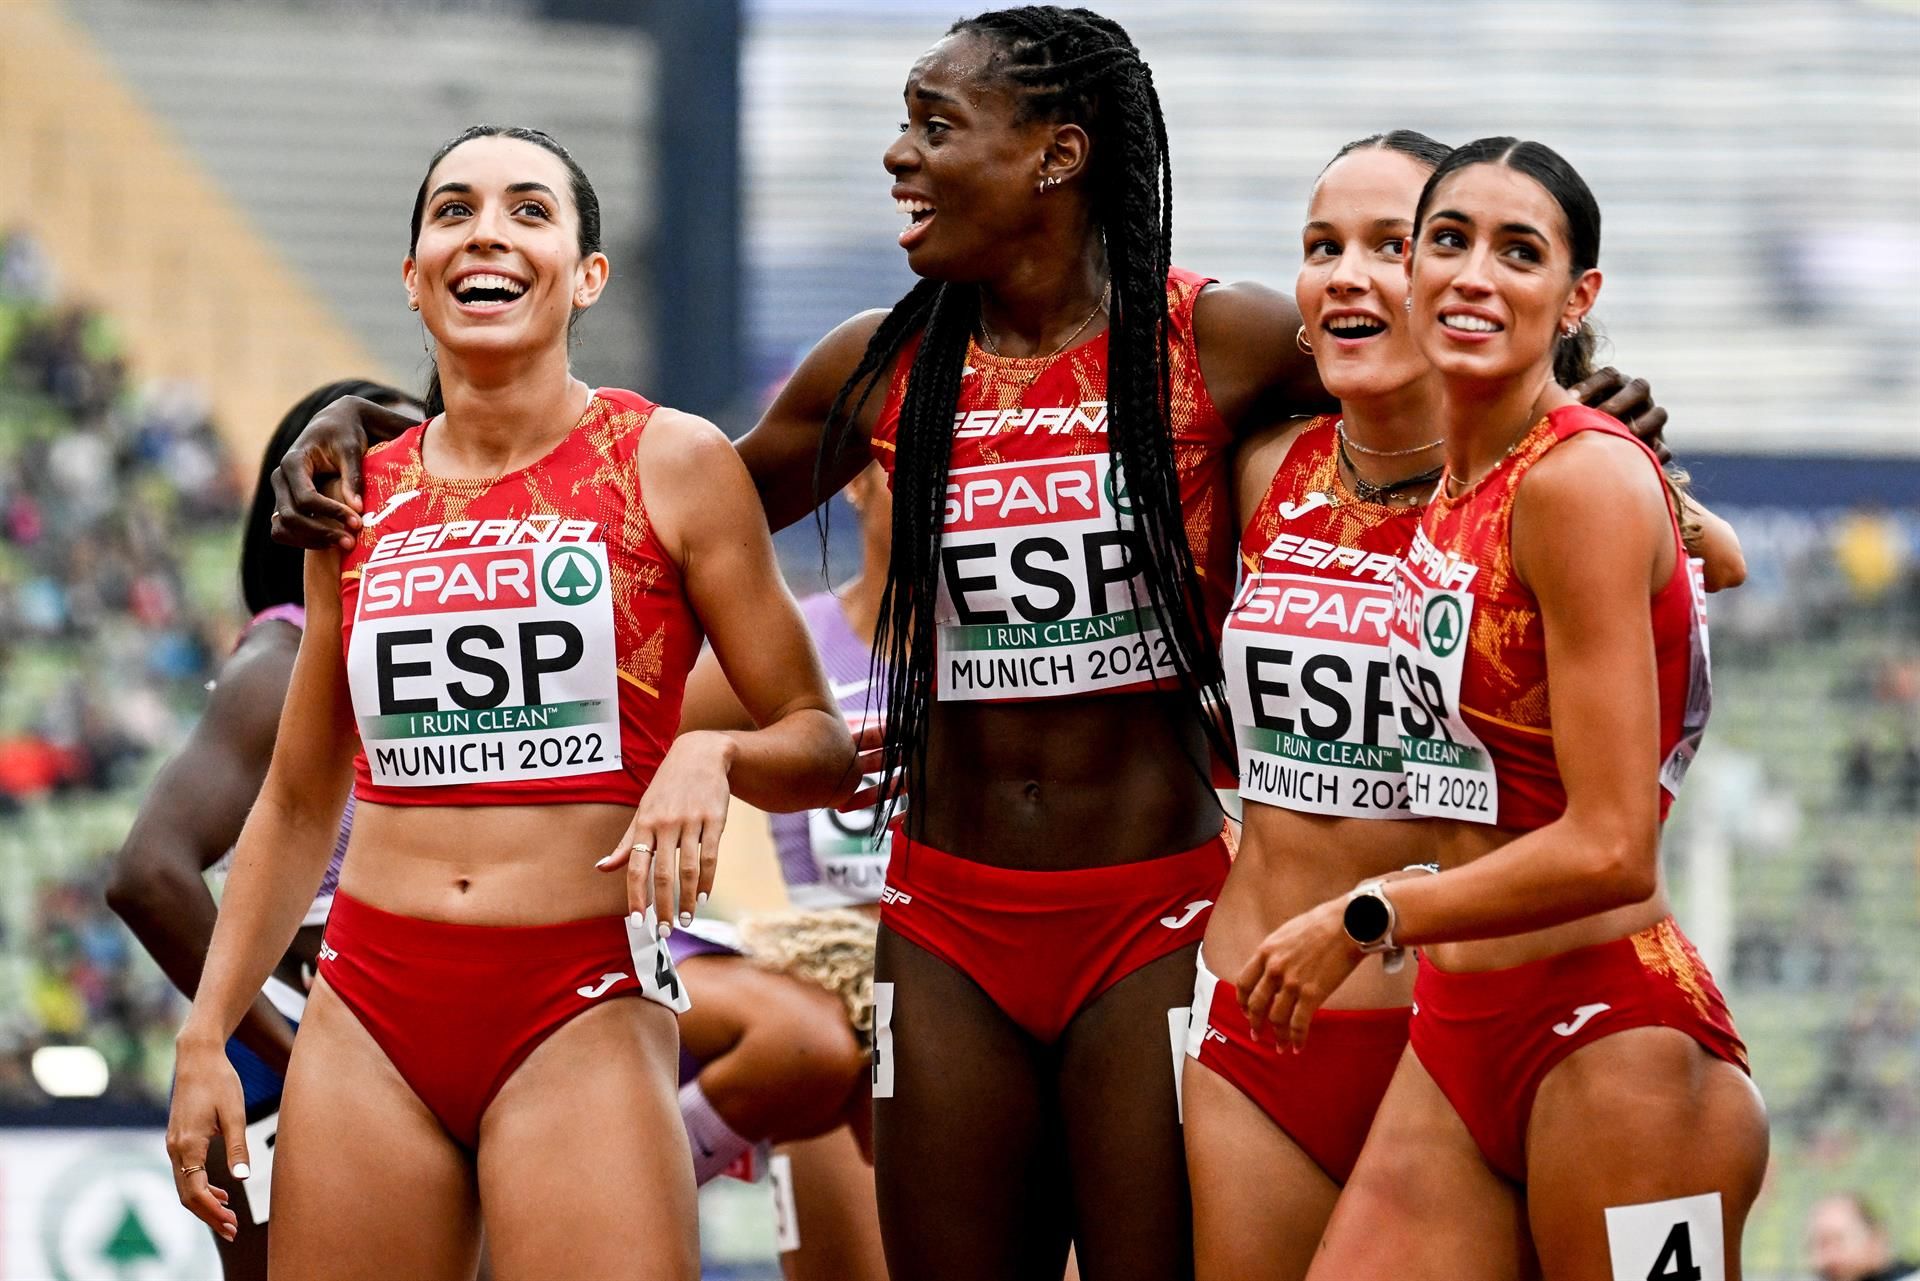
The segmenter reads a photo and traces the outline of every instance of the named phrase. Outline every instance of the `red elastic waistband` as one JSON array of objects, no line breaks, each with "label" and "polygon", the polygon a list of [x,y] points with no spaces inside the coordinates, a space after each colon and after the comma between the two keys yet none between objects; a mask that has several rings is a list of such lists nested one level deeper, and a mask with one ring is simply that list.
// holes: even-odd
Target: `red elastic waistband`
[{"label": "red elastic waistband", "polygon": [[504,959],[547,959],[627,951],[625,920],[620,916],[600,916],[550,924],[494,926],[435,921],[392,913],[365,903],[343,892],[337,892],[327,927],[328,944],[338,949],[350,941],[376,941],[383,951],[396,957],[409,955],[456,960],[479,956],[495,963]]},{"label": "red elastic waistband", "polygon": [[1098,907],[1118,903],[1132,903],[1161,890],[1179,894],[1202,878],[1222,883],[1232,860],[1220,836],[1182,853],[1137,862],[1101,867],[1052,871],[1001,868],[954,856],[909,838],[895,825],[888,877],[889,886],[905,886],[933,893],[950,903],[988,908],[1004,905],[1020,906],[1038,898],[1054,908]]},{"label": "red elastic waistband", "polygon": [[1691,948],[1669,917],[1639,933],[1583,947],[1516,966],[1484,971],[1445,971],[1422,959],[1416,979],[1415,1001],[1423,1010],[1463,1017],[1492,1017],[1510,1014],[1536,1000],[1542,992],[1558,994],[1579,989],[1582,982],[1610,976],[1643,977],[1647,970],[1634,940],[1666,928],[1691,953]]}]

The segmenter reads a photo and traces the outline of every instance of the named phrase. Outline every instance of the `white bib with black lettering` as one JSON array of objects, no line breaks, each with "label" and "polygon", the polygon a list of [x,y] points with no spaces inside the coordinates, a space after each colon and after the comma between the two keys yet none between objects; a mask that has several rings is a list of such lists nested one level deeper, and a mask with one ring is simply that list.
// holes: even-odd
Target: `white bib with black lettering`
[{"label": "white bib with black lettering", "polygon": [[362,574],[347,663],[352,699],[372,780],[384,786],[432,786],[557,778],[616,770],[621,766],[616,640],[607,552],[604,542],[579,541],[461,548],[369,561]]},{"label": "white bib with black lettering", "polygon": [[[1460,690],[1467,657],[1474,598],[1469,590],[1475,567],[1437,552],[1422,529],[1417,535],[1395,581],[1390,644],[1400,716],[1400,746],[1409,805],[1414,814],[1494,825],[1499,817],[1496,769],[1490,753],[1460,712]],[[1439,580],[1431,571],[1442,566]]]},{"label": "white bib with black lettering", "polygon": [[1225,679],[1240,756],[1241,797],[1291,810],[1340,817],[1395,819],[1411,817],[1402,769],[1388,640],[1393,597],[1389,584],[1263,571],[1245,579],[1222,632]]},{"label": "white bib with black lettering", "polygon": [[1157,626],[1142,566],[1145,558],[1124,488],[1118,485],[1110,457],[1104,450],[1092,454],[953,469],[947,485],[936,608],[938,697],[943,700],[991,700],[1065,696],[1115,690],[1158,679],[1178,679],[1171,645]]}]

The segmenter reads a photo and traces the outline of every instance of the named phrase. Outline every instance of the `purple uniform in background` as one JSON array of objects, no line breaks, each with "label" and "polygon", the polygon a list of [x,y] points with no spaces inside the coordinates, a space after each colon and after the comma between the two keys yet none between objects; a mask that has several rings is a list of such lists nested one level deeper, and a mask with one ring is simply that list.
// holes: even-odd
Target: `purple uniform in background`
[{"label": "purple uniform in background", "polygon": [[[882,832],[878,846],[874,840],[879,806],[847,813],[824,809],[770,816],[781,872],[793,905],[810,910],[877,904],[885,880],[890,836]],[[853,633],[838,600],[827,592],[800,601],[800,610],[817,647],[838,704],[854,731],[884,715],[885,686],[870,688],[871,656],[869,646]]]}]

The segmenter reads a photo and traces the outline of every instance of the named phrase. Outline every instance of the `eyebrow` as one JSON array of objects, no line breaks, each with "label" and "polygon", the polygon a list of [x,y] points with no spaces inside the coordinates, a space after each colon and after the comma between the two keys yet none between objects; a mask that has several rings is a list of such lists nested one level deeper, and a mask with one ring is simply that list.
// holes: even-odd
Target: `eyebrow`
[{"label": "eyebrow", "polygon": [[[1411,219],[1404,217],[1386,217],[1373,220],[1372,226],[1377,230],[1411,226]],[[1303,231],[1328,230],[1335,230],[1334,224],[1323,220],[1313,220],[1304,225]]]},{"label": "eyebrow", "polygon": [[920,101],[958,106],[962,105],[959,99],[915,84],[910,92],[912,97]]},{"label": "eyebrow", "polygon": [[[1549,241],[1547,235],[1531,225],[1521,222],[1508,222],[1499,225],[1498,230],[1503,233],[1528,236],[1544,242]],[[1444,219],[1474,226],[1475,222],[1471,217],[1457,210],[1439,210],[1429,215],[1429,219]]]},{"label": "eyebrow", "polygon": [[[544,183],[528,181],[511,184],[505,189],[508,194],[520,194],[532,192],[542,193],[550,198],[558,200],[556,193]],[[448,182],[440,185],[429,195],[429,200],[437,199],[441,194],[472,194],[474,190],[471,184],[460,182]]]}]

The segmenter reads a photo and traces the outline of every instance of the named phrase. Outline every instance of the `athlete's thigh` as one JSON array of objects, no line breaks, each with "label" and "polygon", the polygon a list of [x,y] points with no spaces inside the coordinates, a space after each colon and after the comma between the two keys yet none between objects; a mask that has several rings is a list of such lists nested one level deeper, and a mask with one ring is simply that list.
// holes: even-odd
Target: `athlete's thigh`
[{"label": "athlete's thigh", "polygon": [[1705,1265],[1712,1239],[1701,1239],[1707,1211],[1720,1220],[1724,1281],[1739,1278],[1739,1240],[1764,1172],[1768,1146],[1767,1120],[1757,1092],[1741,1069],[1713,1057],[1680,1030],[1649,1027],[1620,1032],[1585,1045],[1548,1073],[1537,1094],[1528,1130],[1528,1196],[1533,1235],[1547,1281],[1614,1281],[1613,1252],[1648,1280],[1695,1275],[1702,1281],[1723,1281]]},{"label": "athlete's thigh", "polygon": [[1392,1278],[1396,1281],[1516,1281],[1537,1275],[1528,1238],[1522,1192],[1487,1166],[1461,1119],[1413,1053],[1408,1048],[1382,1102],[1353,1173],[1339,1197],[1309,1274],[1310,1281],[1352,1281],[1356,1278]]},{"label": "athlete's thigh", "polygon": [[1179,1052],[1184,1055],[1185,1013],[1191,1006],[1197,944],[1159,958],[1116,983],[1077,1015],[1062,1038],[1057,1090],[1065,1120],[1076,1217],[1076,1256],[1088,1281],[1137,1277],[1154,1281],[1192,1275],[1192,1229],[1186,1163],[1176,1092],[1175,1030],[1168,1016],[1179,1012]]},{"label": "athlete's thigh", "polygon": [[863,1158],[849,1129],[842,1127],[824,1136],[780,1146],[776,1155],[787,1157],[799,1247],[780,1256],[786,1281],[888,1281],[880,1237],[873,1171]]},{"label": "athlete's thigh", "polygon": [[410,1088],[359,1021],[320,978],[311,993],[288,1072],[274,1152],[271,1197],[271,1274],[277,1278],[325,1277],[330,1281],[388,1281],[400,1275],[425,1281],[471,1281],[478,1253],[477,1203],[471,1162]]},{"label": "athlete's thigh", "polygon": [[1060,1275],[1071,1221],[1060,1191],[1065,1183],[1058,1113],[1051,1099],[1047,1056],[969,978],[882,925],[876,957],[876,982],[891,985],[891,1090],[883,1066],[876,1082],[874,1134],[876,1190],[886,1256],[892,1277],[922,1281],[1055,1281]]},{"label": "athlete's thigh", "polygon": [[676,1100],[677,1029],[670,1010],[635,996],[595,1004],[548,1036],[509,1077],[482,1117],[478,1150],[480,1196],[493,1272],[498,1281],[679,1281],[699,1276],[697,1206],[690,1150]]},{"label": "athlete's thigh", "polygon": [[1183,1065],[1183,1117],[1189,1175],[1192,1189],[1195,1270],[1198,1281],[1240,1281],[1244,1278],[1300,1281],[1306,1274],[1338,1196],[1339,1186],[1240,1089],[1191,1057]]}]

